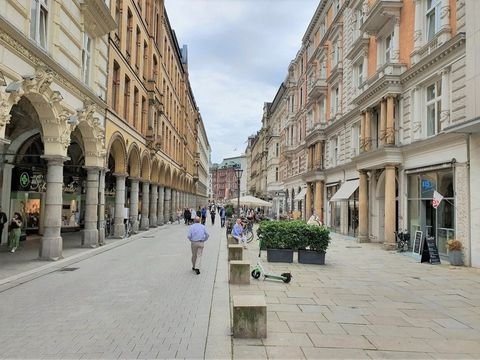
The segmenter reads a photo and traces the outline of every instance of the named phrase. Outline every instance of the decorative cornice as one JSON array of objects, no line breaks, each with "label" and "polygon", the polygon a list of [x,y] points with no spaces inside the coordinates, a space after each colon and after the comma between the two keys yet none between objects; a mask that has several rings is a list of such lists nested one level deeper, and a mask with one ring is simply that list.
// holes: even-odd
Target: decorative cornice
[{"label": "decorative cornice", "polygon": [[466,38],[465,33],[459,33],[453,38],[443,44],[436,49],[429,55],[422,59],[401,75],[401,83],[404,84],[414,79],[421,73],[430,68],[437,63],[442,60],[447,56],[460,49],[465,46],[465,42]]},{"label": "decorative cornice", "polygon": [[103,109],[108,105],[102,100],[87,86],[59,64],[47,53],[31,40],[27,38],[0,14],[0,42],[9,47],[11,51],[18,55],[30,63],[33,67],[37,68],[42,67],[51,69],[52,78],[61,85],[69,90],[74,95],[83,100],[87,98],[98,106]]}]

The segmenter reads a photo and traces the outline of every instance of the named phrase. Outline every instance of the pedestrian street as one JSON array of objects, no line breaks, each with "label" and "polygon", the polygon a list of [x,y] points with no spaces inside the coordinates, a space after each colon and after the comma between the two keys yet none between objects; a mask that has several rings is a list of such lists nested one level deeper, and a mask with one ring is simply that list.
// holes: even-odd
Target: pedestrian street
[{"label": "pedestrian street", "polygon": [[[183,223],[166,225],[137,235],[135,240],[69,266],[61,271],[56,271],[0,293],[0,358],[66,358],[70,359],[89,358],[203,358],[206,346],[213,288],[221,239],[226,239],[218,222],[213,229],[208,220],[207,227],[211,236],[205,246],[200,276],[191,271],[190,253],[190,243],[186,240],[187,228]],[[228,317],[228,306],[223,313]]]}]

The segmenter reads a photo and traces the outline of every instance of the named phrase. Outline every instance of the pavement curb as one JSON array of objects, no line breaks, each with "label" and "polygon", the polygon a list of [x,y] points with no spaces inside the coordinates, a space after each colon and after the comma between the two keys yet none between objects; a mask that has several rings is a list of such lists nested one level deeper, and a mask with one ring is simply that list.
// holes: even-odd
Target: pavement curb
[{"label": "pavement curb", "polygon": [[147,234],[168,228],[168,224],[160,227],[154,228],[148,230],[134,235],[128,238],[118,240],[86,251],[57,261],[53,261],[34,269],[23,272],[0,280],[0,293],[15,287],[64,268],[68,266],[79,262],[113,249],[127,244],[136,240],[140,239]]}]

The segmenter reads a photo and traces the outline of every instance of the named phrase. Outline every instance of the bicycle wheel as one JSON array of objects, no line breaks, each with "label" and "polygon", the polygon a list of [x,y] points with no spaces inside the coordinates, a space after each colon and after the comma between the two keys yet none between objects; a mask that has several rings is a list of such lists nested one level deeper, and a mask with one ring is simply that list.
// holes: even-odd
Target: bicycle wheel
[{"label": "bicycle wheel", "polygon": [[250,229],[246,229],[244,233],[245,236],[247,240],[247,243],[250,243],[254,238],[254,234],[252,230]]}]

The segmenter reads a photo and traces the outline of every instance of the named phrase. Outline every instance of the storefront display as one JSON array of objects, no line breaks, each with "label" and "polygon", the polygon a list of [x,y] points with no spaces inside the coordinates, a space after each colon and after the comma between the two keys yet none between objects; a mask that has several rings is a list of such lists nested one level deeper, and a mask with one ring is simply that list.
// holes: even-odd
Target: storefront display
[{"label": "storefront display", "polygon": [[[434,236],[440,255],[445,256],[447,253],[446,245],[448,240],[455,238],[455,208],[454,185],[454,174],[453,169],[442,170],[418,173],[408,175],[408,229],[411,235],[418,231],[422,231],[423,236]],[[444,197],[437,209],[432,206],[433,194],[435,190]]]}]

